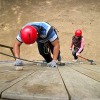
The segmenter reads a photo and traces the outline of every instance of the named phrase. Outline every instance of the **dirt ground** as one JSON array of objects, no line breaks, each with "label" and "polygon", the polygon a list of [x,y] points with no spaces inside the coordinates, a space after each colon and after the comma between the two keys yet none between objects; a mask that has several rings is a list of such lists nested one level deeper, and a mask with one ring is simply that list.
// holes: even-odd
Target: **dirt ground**
[{"label": "dirt ground", "polygon": [[[60,40],[60,44],[62,60],[68,61],[73,59],[73,57],[70,50],[69,51],[72,36],[73,36],[76,29],[82,29],[84,38],[85,38],[85,48],[81,55],[84,57],[97,61],[100,61],[100,45],[99,47],[100,39],[100,0],[0,0],[0,44],[8,45],[9,46],[13,46],[15,40],[18,33],[22,27],[24,25],[29,22],[43,21],[48,22],[53,26],[59,31],[58,34]],[[21,47],[21,58],[24,58],[30,60],[41,60],[43,59],[39,54],[38,52],[36,43],[31,45],[27,45],[23,44]],[[5,48],[1,48],[0,46],[0,52],[3,52],[7,54],[11,54],[10,50]],[[7,57],[3,55],[0,55],[0,60],[11,60],[14,58]]]}]

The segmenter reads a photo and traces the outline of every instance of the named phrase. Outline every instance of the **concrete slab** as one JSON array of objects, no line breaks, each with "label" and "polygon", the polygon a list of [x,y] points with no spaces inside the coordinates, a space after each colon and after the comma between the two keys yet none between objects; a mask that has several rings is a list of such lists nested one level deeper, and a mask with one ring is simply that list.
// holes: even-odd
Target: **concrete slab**
[{"label": "concrete slab", "polygon": [[100,69],[99,65],[93,65],[74,63],[69,63],[64,66],[60,66],[57,68],[51,68],[44,65],[44,66],[39,63],[39,66],[38,64],[34,65],[33,63],[25,63],[24,70],[22,71],[15,71],[14,68],[12,61],[11,63],[0,63],[0,88],[1,100],[5,99],[30,100],[71,100],[99,100],[100,98],[100,84],[99,80],[100,76],[99,73]]},{"label": "concrete slab", "polygon": [[[89,65],[85,64],[81,64],[81,68],[83,68],[93,71],[100,73],[100,64],[93,65],[87,64]],[[80,67],[80,65],[77,65],[77,67]]]},{"label": "concrete slab", "polygon": [[74,66],[70,67],[77,71],[85,75],[86,75],[91,78],[99,82],[100,82],[100,67],[95,66],[97,65],[92,66],[94,65],[88,65],[84,64],[86,65],[83,64],[81,65]]},{"label": "concrete slab", "polygon": [[[70,67],[68,66],[64,68],[59,67],[59,70],[61,74],[67,88],[69,92],[71,100],[99,100],[100,98],[100,83],[90,78],[83,74],[72,69],[70,65]],[[77,65],[73,66],[75,65],[72,66],[74,67]],[[81,63],[80,66],[81,68]]]},{"label": "concrete slab", "polygon": [[65,88],[61,78],[57,69],[58,68],[55,68],[43,67],[41,70],[37,71],[34,73],[30,75],[26,78],[17,83],[8,89],[3,92],[2,94],[2,98],[16,99],[20,100],[18,99],[27,100],[41,100],[39,99],[44,100],[69,100],[68,95]]},{"label": "concrete slab", "polygon": [[24,70],[22,71],[15,71],[14,68],[13,63],[3,63],[1,64],[0,65],[0,95],[1,95],[3,91],[4,91],[18,82],[25,78],[29,75],[30,75],[36,71],[40,69],[36,67],[35,69],[35,66],[31,66],[31,65],[24,66]]}]

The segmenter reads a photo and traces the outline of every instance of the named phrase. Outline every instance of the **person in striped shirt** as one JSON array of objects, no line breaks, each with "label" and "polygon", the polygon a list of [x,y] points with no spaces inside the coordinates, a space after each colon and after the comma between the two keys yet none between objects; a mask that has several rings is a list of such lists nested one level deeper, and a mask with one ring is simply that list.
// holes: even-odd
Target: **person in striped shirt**
[{"label": "person in striped shirt", "polygon": [[[59,60],[57,61],[61,61],[60,50],[60,45],[58,36],[56,30],[55,32],[55,28],[50,25],[49,23],[45,22],[31,22],[27,24],[20,30],[20,31],[16,38],[16,40],[13,47],[14,49],[14,51],[15,57],[20,58],[20,47],[22,43],[29,44],[31,44],[35,42],[36,40],[38,48],[40,54],[45,60],[46,61],[48,66],[52,67],[56,67],[57,65],[56,61]],[[23,63],[20,59],[16,59],[16,61],[14,63],[15,66],[19,66],[23,65]],[[52,58],[51,55],[51,54],[52,52],[53,56]],[[51,53],[50,53],[49,51],[51,51]],[[49,50],[48,49],[49,47]]]}]

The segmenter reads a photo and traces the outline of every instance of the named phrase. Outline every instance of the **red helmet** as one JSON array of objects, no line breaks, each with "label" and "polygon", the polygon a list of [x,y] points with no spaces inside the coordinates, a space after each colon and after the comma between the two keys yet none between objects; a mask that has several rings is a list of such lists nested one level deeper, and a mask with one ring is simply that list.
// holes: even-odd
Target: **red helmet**
[{"label": "red helmet", "polygon": [[82,36],[82,31],[80,30],[76,30],[75,32],[75,36]]},{"label": "red helmet", "polygon": [[34,43],[37,39],[38,36],[37,31],[33,26],[24,26],[26,27],[22,28],[20,32],[22,41],[26,44],[30,44]]}]

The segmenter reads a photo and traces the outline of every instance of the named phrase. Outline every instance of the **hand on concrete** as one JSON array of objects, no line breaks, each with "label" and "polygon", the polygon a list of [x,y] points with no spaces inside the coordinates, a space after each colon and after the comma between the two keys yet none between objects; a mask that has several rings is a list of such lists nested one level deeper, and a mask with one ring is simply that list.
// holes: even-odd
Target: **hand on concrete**
[{"label": "hand on concrete", "polygon": [[14,66],[23,66],[23,62],[19,59],[16,59],[15,63],[14,61]]},{"label": "hand on concrete", "polygon": [[72,48],[69,49],[72,51]]},{"label": "hand on concrete", "polygon": [[47,64],[47,66],[52,67],[57,67],[56,61],[54,60],[53,60]]},{"label": "hand on concrete", "polygon": [[79,56],[79,53],[77,51],[76,56]]}]

